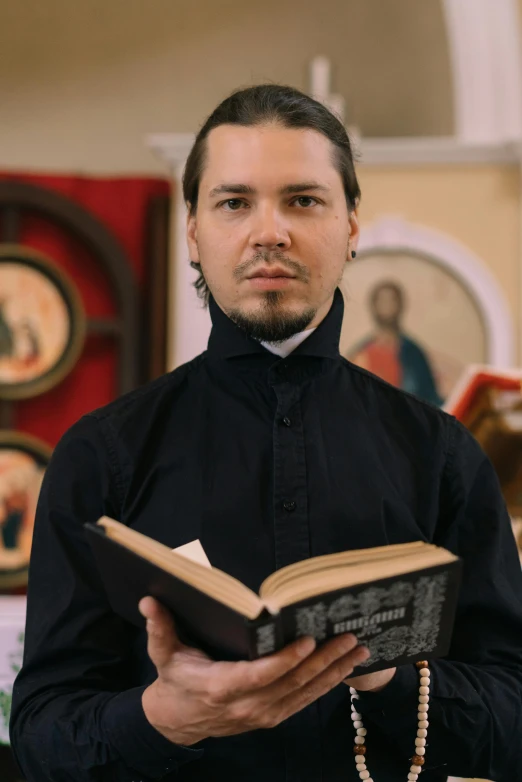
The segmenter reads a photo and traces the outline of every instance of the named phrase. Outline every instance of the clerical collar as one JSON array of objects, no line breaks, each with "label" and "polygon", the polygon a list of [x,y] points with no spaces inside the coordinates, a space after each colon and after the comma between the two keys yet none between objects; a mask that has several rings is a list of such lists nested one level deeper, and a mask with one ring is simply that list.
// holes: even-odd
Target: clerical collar
[{"label": "clerical collar", "polygon": [[[208,354],[215,358],[229,358],[251,354],[268,354],[269,349],[250,337],[227,316],[211,296],[209,302],[209,310],[212,322],[212,328],[208,344]],[[326,316],[317,328],[308,330],[310,334],[305,336],[292,351],[292,355],[304,355],[335,358],[339,358],[339,343],[344,310],[344,300],[340,290],[336,289],[332,306]],[[302,332],[293,338],[301,336]]]},{"label": "clerical collar", "polygon": [[270,342],[261,342],[262,346],[272,353],[280,357],[285,358],[291,353],[315,331],[315,328],[311,328],[300,332],[291,336],[290,338],[276,343]]}]

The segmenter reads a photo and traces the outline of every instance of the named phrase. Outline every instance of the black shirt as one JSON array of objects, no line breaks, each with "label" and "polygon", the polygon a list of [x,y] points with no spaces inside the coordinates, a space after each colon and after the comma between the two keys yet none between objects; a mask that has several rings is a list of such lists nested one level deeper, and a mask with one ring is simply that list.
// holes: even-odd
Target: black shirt
[{"label": "black shirt", "polygon": [[[174,548],[199,538],[212,564],[255,589],[275,569],[308,557],[344,550],[425,539],[448,548],[464,559],[464,574],[451,650],[447,659],[433,661],[428,735],[423,782],[438,782],[450,775],[522,780],[522,574],[510,523],[493,469],[474,439],[454,418],[359,369],[341,357],[338,348],[343,309],[342,295],[337,291],[330,314],[288,358],[278,358],[240,331],[212,301],[213,328],[207,351],[177,370],[81,419],[62,437],[46,473],[37,512],[30,572],[24,664],[14,686],[11,737],[18,762],[30,782],[135,782],[158,779],[185,782],[346,782],[360,780],[354,761],[349,689],[343,684],[276,728],[205,741],[189,749],[173,745],[148,724],[141,706],[141,693],[156,675],[147,655],[145,634],[112,614],[81,525],[106,513]],[[414,666],[403,666],[383,692],[362,694],[359,703],[367,730],[367,762],[374,782],[405,782],[417,732],[418,675]]]}]

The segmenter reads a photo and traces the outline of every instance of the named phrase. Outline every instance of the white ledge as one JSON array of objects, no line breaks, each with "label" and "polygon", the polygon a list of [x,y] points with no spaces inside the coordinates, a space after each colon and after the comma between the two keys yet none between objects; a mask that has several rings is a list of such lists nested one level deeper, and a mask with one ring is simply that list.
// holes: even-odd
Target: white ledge
[{"label": "white ledge", "polygon": [[[390,166],[443,164],[519,164],[522,159],[522,147],[519,141],[507,141],[503,143],[472,143],[462,141],[455,137],[444,137],[416,137],[372,138],[362,139],[356,147],[356,154],[359,165]],[[156,133],[147,135],[145,142],[147,147],[173,170],[183,166],[189,153],[195,138],[195,134],[187,133]]]},{"label": "white ledge", "polygon": [[363,139],[358,150],[358,159],[360,165],[411,165],[434,164],[518,164],[521,159],[521,146],[519,142],[493,143],[472,143],[462,141],[455,137],[399,137],[395,138],[373,138]]}]

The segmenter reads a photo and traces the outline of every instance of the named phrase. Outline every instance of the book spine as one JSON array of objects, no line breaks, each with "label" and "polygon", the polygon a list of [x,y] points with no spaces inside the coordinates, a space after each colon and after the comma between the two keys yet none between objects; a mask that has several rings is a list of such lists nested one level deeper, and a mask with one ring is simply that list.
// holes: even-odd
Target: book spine
[{"label": "book spine", "polygon": [[249,629],[249,659],[254,660],[273,653],[280,650],[284,645],[284,639],[281,619],[281,615],[273,615],[266,611],[255,620],[248,623]]}]

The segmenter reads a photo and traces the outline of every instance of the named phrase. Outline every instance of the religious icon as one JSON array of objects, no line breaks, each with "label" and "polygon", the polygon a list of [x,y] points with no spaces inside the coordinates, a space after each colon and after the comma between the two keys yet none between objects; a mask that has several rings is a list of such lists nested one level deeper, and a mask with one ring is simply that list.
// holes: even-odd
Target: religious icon
[{"label": "religious icon", "polygon": [[43,476],[51,454],[51,448],[35,438],[17,432],[5,431],[0,433],[0,590],[23,586],[27,583],[28,569],[36,507]]},{"label": "religious icon", "polygon": [[442,400],[438,392],[432,368],[426,351],[415,341],[402,331],[402,320],[405,304],[405,294],[402,286],[393,281],[384,281],[377,284],[371,291],[369,304],[375,327],[375,333],[359,345],[354,347],[346,358],[365,368],[394,385],[415,394],[436,405],[440,405]]},{"label": "religious icon", "polygon": [[52,261],[30,249],[15,245],[5,245],[0,248],[0,398],[13,399],[30,397],[46,391],[58,382],[72,369],[82,349],[85,332],[85,318],[80,298],[73,283]]},{"label": "religious icon", "polygon": [[507,508],[512,520],[514,534],[522,557],[522,369],[502,369],[486,365],[472,365],[467,368],[444,406],[445,410],[456,417],[475,437],[491,461],[497,473]]},{"label": "religious icon", "polygon": [[476,303],[462,283],[430,259],[403,253],[367,255],[348,265],[341,286],[345,299],[345,313],[341,337],[341,352],[347,359],[377,375],[386,381],[435,405],[441,406],[467,364],[485,360],[486,336],[481,314]]}]

